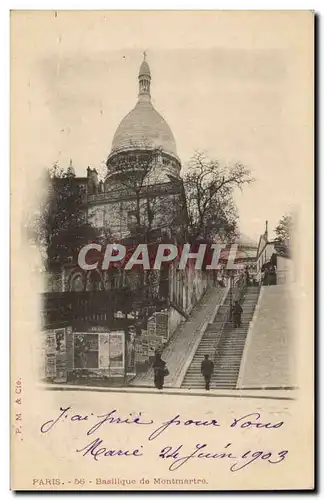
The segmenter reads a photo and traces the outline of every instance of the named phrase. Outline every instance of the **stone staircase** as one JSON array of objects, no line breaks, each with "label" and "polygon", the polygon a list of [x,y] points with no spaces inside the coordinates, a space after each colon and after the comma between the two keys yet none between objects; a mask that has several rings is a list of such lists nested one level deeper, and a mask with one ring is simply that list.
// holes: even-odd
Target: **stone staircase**
[{"label": "stone staircase", "polygon": [[[180,324],[175,332],[168,345],[162,353],[162,358],[166,363],[170,374],[165,380],[165,387],[179,387],[181,382],[181,375],[190,354],[194,350],[194,346],[197,336],[204,326],[206,322],[211,321],[214,316],[217,305],[223,302],[224,297],[227,292],[227,288],[215,287],[210,287],[206,292],[200,301],[195,307],[191,313],[187,321]],[[131,386],[152,387],[154,377],[152,368],[149,368],[147,372],[138,375],[128,384]]]},{"label": "stone staircase", "polygon": [[200,366],[205,354],[209,354],[210,358],[213,359],[216,344],[218,354],[215,363],[215,369],[210,386],[211,389],[235,389],[237,381],[244,347],[249,327],[249,324],[252,319],[259,294],[259,287],[247,287],[244,294],[241,304],[243,309],[242,320],[242,326],[239,328],[234,328],[232,323],[227,323],[221,333],[222,326],[226,312],[229,306],[229,296],[219,309],[214,322],[208,325],[187,372],[182,383],[181,387],[189,389],[204,389],[204,380],[200,371]]}]

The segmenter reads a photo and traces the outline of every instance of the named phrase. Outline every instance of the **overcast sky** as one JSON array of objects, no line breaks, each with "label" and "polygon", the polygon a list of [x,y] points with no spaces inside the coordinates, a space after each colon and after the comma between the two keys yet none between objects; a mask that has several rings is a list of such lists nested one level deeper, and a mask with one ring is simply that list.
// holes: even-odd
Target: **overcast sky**
[{"label": "overcast sky", "polygon": [[[241,231],[257,241],[267,218],[271,230],[283,214],[291,210],[301,200],[303,185],[301,174],[307,166],[303,162],[305,117],[310,100],[305,98],[305,55],[300,51],[298,29],[292,29],[300,20],[284,17],[264,18],[219,16],[188,18],[168,15],[143,13],[134,17],[133,25],[124,17],[108,18],[99,13],[95,17],[68,13],[47,17],[48,29],[34,35],[33,56],[25,67],[28,77],[29,140],[40,146],[36,155],[34,146],[30,148],[36,165],[50,165],[56,161],[66,168],[71,157],[78,176],[85,175],[87,165],[100,168],[110,152],[113,135],[121,120],[136,104],[138,89],[138,71],[145,49],[152,74],[151,92],[153,105],[164,117],[173,131],[184,172],[188,161],[196,150],[205,151],[209,157],[230,163],[238,160],[250,168],[257,182],[236,195]],[[26,31],[32,33],[35,20],[25,23]]]}]

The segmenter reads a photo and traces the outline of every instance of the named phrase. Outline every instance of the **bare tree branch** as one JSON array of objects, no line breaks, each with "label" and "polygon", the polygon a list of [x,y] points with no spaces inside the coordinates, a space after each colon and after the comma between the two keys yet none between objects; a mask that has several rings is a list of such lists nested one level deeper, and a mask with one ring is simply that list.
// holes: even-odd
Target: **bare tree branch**
[{"label": "bare tree branch", "polygon": [[198,238],[207,238],[212,239],[216,236],[227,239],[231,239],[235,234],[237,230],[237,220],[238,218],[233,196],[235,189],[238,188],[242,190],[245,185],[248,185],[254,181],[249,170],[241,162],[231,166],[223,165],[218,161],[213,161],[207,158],[205,154],[197,151],[189,163],[189,168],[184,180],[186,195],[191,238],[194,240]]}]

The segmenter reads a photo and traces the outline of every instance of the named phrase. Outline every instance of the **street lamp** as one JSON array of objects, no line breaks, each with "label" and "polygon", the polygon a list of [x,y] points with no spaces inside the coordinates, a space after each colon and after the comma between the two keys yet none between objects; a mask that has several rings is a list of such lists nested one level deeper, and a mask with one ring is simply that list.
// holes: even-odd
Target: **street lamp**
[{"label": "street lamp", "polygon": [[229,318],[231,322],[232,319],[233,301],[233,285],[234,279],[233,270],[229,270],[230,290],[229,288],[230,310]]}]

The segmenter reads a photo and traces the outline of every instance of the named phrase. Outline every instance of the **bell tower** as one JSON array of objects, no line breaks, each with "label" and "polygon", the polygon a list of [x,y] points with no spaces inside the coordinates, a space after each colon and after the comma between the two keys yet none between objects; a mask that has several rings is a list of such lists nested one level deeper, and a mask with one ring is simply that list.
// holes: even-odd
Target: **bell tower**
[{"label": "bell tower", "polygon": [[144,50],[143,56],[144,54],[144,58],[140,67],[139,72],[138,78],[139,82],[139,101],[150,101],[151,99],[150,91],[151,75],[150,69],[148,64],[146,60],[146,53]]}]

